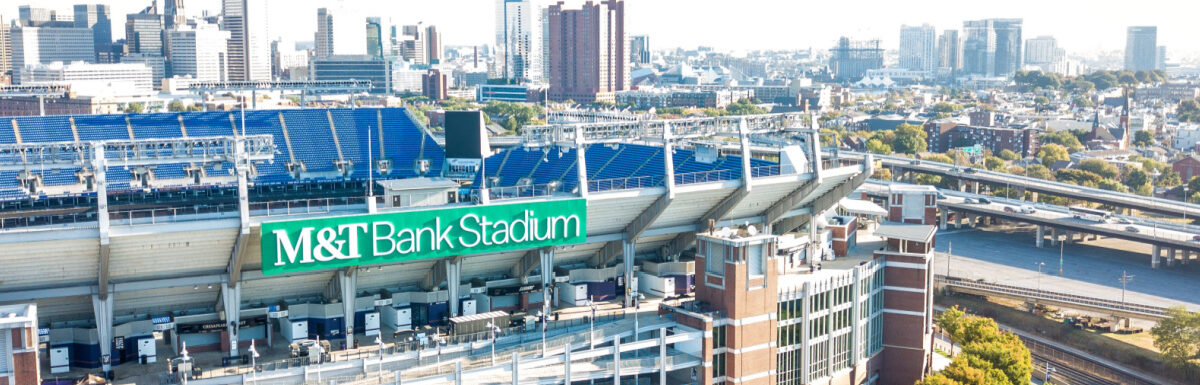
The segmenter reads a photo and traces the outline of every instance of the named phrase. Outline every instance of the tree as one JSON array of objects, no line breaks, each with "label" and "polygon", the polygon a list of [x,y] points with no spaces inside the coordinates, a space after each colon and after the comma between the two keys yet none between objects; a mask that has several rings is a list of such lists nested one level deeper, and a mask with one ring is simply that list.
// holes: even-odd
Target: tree
[{"label": "tree", "polygon": [[937,384],[1004,384],[1023,385],[1029,383],[1032,373],[1031,354],[1017,336],[1009,332],[1001,331],[995,321],[988,318],[965,315],[959,308],[952,308],[945,311],[935,319],[935,323],[949,336],[953,344],[962,345],[962,351],[946,369],[918,383],[926,385]]},{"label": "tree", "polygon": [[1039,139],[1042,144],[1049,144],[1051,143],[1060,145],[1066,148],[1072,153],[1082,150],[1082,145],[1077,135],[1069,131],[1053,131],[1041,135]]},{"label": "tree", "polygon": [[993,171],[1002,171],[1005,169],[1006,163],[1003,159],[994,156],[984,157],[984,165],[986,169]]},{"label": "tree", "polygon": [[168,107],[168,111],[175,112],[185,111],[187,109],[181,101],[176,100],[169,103]]},{"label": "tree", "polygon": [[756,105],[750,100],[743,98],[734,103],[733,103],[726,107],[726,112],[730,115],[755,115],[767,113],[767,110]]},{"label": "tree", "polygon": [[144,110],[144,104],[140,103],[129,103],[123,112],[130,113],[142,113]]},{"label": "tree", "polygon": [[1194,99],[1187,99],[1180,102],[1177,108],[1178,119],[1182,122],[1200,122],[1200,100]]},{"label": "tree", "polygon": [[1053,175],[1050,171],[1048,167],[1038,164],[1032,164],[1025,168],[1025,174],[1029,177],[1045,180],[1054,180]]},{"label": "tree", "polygon": [[1150,331],[1154,340],[1153,344],[1161,353],[1164,358],[1173,363],[1181,363],[1186,362],[1200,355],[1200,313],[1189,312],[1182,306],[1176,306],[1167,309],[1168,317],[1158,321]]},{"label": "tree", "polygon": [[888,145],[877,139],[871,139],[867,141],[866,146],[867,151],[876,154],[884,155],[888,155],[892,154],[892,147]]},{"label": "tree", "polygon": [[1092,172],[1076,169],[1061,169],[1054,173],[1057,181],[1088,187],[1099,187],[1101,181],[1105,180],[1104,178]]},{"label": "tree", "polygon": [[1147,130],[1140,130],[1135,132],[1134,140],[1133,145],[1140,147],[1152,146],[1155,142],[1155,138],[1153,133]]},{"label": "tree", "polygon": [[1144,185],[1148,185],[1150,182],[1150,178],[1149,174],[1142,170],[1138,169],[1134,169],[1127,174],[1123,180],[1124,184],[1135,190]]},{"label": "tree", "polygon": [[940,154],[931,154],[920,159],[923,161],[927,161],[943,163],[950,164],[954,164],[954,159],[946,155]]},{"label": "tree", "polygon": [[927,134],[921,126],[906,123],[902,123],[894,130],[895,134],[895,139],[891,145],[895,152],[909,154],[913,154],[925,152],[927,148]]},{"label": "tree", "polygon": [[1105,190],[1126,193],[1129,191],[1129,188],[1125,185],[1117,181],[1110,179],[1104,179],[1097,182],[1097,187]]},{"label": "tree", "polygon": [[1069,155],[1066,148],[1057,144],[1051,143],[1043,146],[1038,152],[1037,156],[1045,166],[1049,166],[1058,161],[1064,161],[1069,160]]},{"label": "tree", "polygon": [[998,155],[1000,158],[1006,161],[1013,161],[1018,160],[1022,157],[1016,153],[1007,149],[1005,149],[1000,151]]},{"label": "tree", "polygon": [[1177,172],[1170,170],[1167,172],[1162,174],[1155,183],[1155,186],[1160,187],[1173,187],[1182,184],[1181,176]]},{"label": "tree", "polygon": [[890,169],[886,167],[878,167],[873,173],[871,177],[872,179],[885,180],[889,181],[892,180],[892,174]]},{"label": "tree", "polygon": [[1107,179],[1114,179],[1119,175],[1119,171],[1114,165],[1099,159],[1086,159],[1079,162],[1078,169],[1091,172]]},{"label": "tree", "polygon": [[1193,176],[1189,181],[1187,186],[1189,191],[1194,192],[1192,193],[1200,192],[1200,176]]},{"label": "tree", "polygon": [[1072,99],[1072,104],[1077,107],[1082,108],[1090,108],[1094,106],[1094,104],[1090,98],[1080,95]]}]

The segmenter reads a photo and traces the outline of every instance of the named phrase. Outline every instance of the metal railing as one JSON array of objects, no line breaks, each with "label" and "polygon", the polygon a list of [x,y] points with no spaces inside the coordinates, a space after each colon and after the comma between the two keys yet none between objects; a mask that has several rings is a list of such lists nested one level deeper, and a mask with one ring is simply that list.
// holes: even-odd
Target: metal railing
[{"label": "metal railing", "polygon": [[701,183],[719,182],[740,179],[740,173],[734,170],[720,169],[722,170],[715,170],[676,174],[675,177],[675,185],[683,185]]},{"label": "metal railing", "polygon": [[796,174],[796,170],[792,166],[776,165],[770,165],[768,166],[757,166],[751,168],[751,177],[754,178]]},{"label": "metal railing", "polygon": [[308,214],[320,214],[338,211],[353,211],[352,207],[361,208],[366,202],[366,197],[354,197],[320,198],[259,202],[251,202],[249,206],[250,216],[278,216]]},{"label": "metal railing", "polygon": [[110,212],[110,220],[115,225],[129,225],[127,226],[210,219],[226,217],[237,217],[238,206],[235,202],[230,204],[202,205],[197,205],[185,207],[179,207],[125,210]]},{"label": "metal railing", "polygon": [[588,180],[588,191],[592,192],[611,191],[633,189],[648,188],[659,187],[662,183],[662,177],[656,176],[640,176],[636,177],[618,178],[596,180]]},{"label": "metal railing", "polygon": [[860,159],[844,158],[839,158],[835,159],[823,158],[822,161],[822,169],[826,169],[842,167],[855,166],[859,165],[862,163]]},{"label": "metal railing", "polygon": [[935,281],[948,285],[1032,299],[1037,299],[1077,305],[1143,315],[1156,318],[1167,318],[1167,309],[1162,307],[1097,298],[1015,286],[969,280],[957,277],[949,277],[942,275],[935,275]]},{"label": "metal railing", "polygon": [[[559,187],[556,183],[547,184],[512,186],[492,187],[488,188],[488,196],[490,200],[497,200],[549,196],[558,191]],[[481,202],[482,189],[476,189],[471,191],[472,202]]]}]

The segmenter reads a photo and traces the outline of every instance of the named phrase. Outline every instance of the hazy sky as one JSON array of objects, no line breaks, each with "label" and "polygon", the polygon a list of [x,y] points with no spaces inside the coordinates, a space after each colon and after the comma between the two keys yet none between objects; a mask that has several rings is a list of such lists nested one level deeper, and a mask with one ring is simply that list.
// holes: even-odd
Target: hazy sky
[{"label": "hazy sky", "polygon": [[[939,29],[960,28],[964,19],[1024,17],[1024,36],[1053,35],[1068,52],[1087,52],[1124,49],[1124,29],[1130,25],[1157,25],[1159,44],[1167,46],[1171,57],[1200,52],[1200,22],[1195,21],[1200,12],[1200,2],[1193,0],[1141,0],[1136,2],[1104,0],[1021,0],[998,1],[944,0],[837,0],[827,1],[764,0],[626,0],[628,33],[651,35],[652,48],[711,46],[724,50],[830,48],[839,36],[882,39],[885,48],[897,48],[900,24],[931,23]],[[419,21],[438,25],[447,45],[492,44],[495,0],[343,0],[352,5],[361,4],[369,13],[391,17],[395,23],[415,23]],[[315,29],[315,8],[332,5],[336,0],[251,0],[268,2],[273,13],[268,21],[271,36],[298,41],[311,40]],[[2,0],[0,12],[6,19],[16,18],[18,5],[30,3],[69,12],[72,5],[86,0]],[[107,2],[113,8],[114,37],[124,36],[124,15],[144,8],[150,0],[113,0]],[[185,0],[188,14],[199,16],[203,11],[220,12],[220,0]],[[568,4],[581,4],[582,0],[570,0]]]}]

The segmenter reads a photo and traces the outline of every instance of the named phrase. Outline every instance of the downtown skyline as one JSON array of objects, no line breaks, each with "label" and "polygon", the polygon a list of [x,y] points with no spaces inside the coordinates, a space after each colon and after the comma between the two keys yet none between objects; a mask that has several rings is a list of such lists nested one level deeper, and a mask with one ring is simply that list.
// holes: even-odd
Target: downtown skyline
[{"label": "downtown skyline", "polygon": [[[1137,8],[1127,9],[1105,4],[1081,7],[1074,2],[1048,3],[1023,0],[980,10],[963,9],[950,0],[921,1],[914,5],[872,0],[855,4],[839,3],[804,4],[763,0],[748,0],[728,9],[719,9],[726,3],[713,1],[651,0],[628,0],[629,34],[654,36],[655,49],[707,46],[724,51],[813,49],[828,50],[840,36],[862,39],[881,39],[883,49],[898,49],[900,26],[929,23],[939,31],[962,28],[963,21],[986,18],[1023,18],[1026,37],[1053,35],[1069,54],[1083,55],[1123,50],[1126,26],[1155,24],[1159,30],[1159,44],[1167,46],[1170,57],[1175,61],[1200,55],[1200,42],[1189,38],[1200,34],[1200,25],[1188,21],[1192,12],[1161,12],[1180,4],[1159,0],[1141,2]],[[414,24],[418,22],[439,25],[445,35],[446,45],[494,45],[494,3],[484,0],[446,0],[434,2],[407,0],[374,5],[372,16],[391,17],[394,24]],[[266,0],[272,12],[268,24],[270,38],[288,41],[311,41],[316,27],[316,10],[333,2],[310,0]],[[115,0],[102,3],[112,6],[113,25],[123,25],[126,14],[137,12],[149,3],[141,0]],[[186,0],[186,11],[189,16],[200,16],[205,10],[214,15],[220,11],[220,0]],[[43,0],[34,6],[66,11],[79,0]],[[21,1],[0,5],[0,14],[7,20],[15,19]],[[684,25],[711,25],[715,28],[676,28],[677,24],[661,20],[694,20]],[[114,28],[114,40],[123,37],[125,31]],[[810,17],[837,13],[846,17]],[[871,14],[859,14],[859,9],[872,9]],[[344,0],[348,7],[360,1]],[[582,0],[573,0],[566,4],[582,4]],[[540,5],[551,5],[553,1],[541,1]],[[779,12],[761,12],[773,8]]]}]

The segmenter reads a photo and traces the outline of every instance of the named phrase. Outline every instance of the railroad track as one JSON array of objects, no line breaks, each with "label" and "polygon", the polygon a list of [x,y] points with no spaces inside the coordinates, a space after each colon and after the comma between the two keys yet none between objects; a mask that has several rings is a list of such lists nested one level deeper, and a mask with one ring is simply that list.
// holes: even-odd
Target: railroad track
[{"label": "railroad track", "polygon": [[1032,353],[1032,363],[1034,367],[1034,377],[1040,379],[1045,379],[1046,362],[1048,362],[1053,370],[1050,383],[1057,385],[1118,385],[1122,384],[1072,367],[1068,365],[1064,365],[1049,357],[1040,354]]},{"label": "railroad track", "polygon": [[1157,384],[1136,375],[1112,368],[1090,359],[1036,340],[1021,336],[1022,340],[1029,349],[1032,356],[1035,375],[1039,378],[1044,378],[1044,372],[1047,361],[1054,370],[1051,376],[1051,382],[1055,384],[1072,385],[1109,385],[1153,385]]}]

